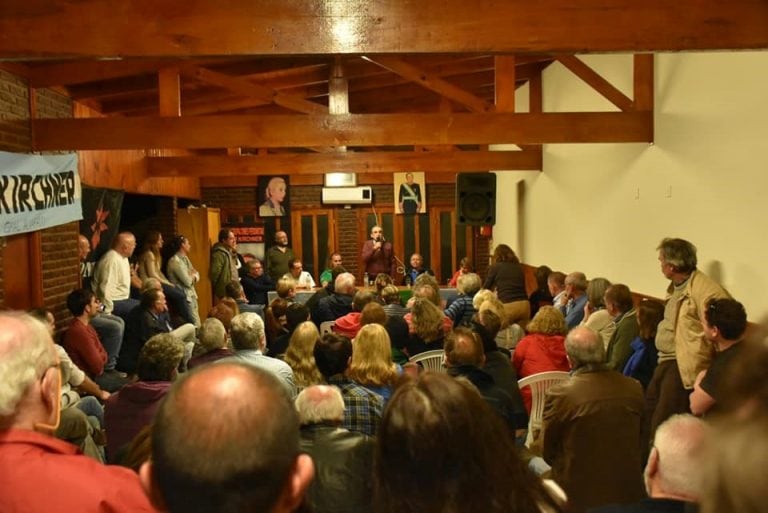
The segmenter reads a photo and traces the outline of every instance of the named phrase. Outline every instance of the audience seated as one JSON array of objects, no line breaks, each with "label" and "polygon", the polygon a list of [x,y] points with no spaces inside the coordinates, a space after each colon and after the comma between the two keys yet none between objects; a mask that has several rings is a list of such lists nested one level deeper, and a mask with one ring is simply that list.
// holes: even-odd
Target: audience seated
[{"label": "audience seated", "polygon": [[136,474],[127,469],[106,466],[78,453],[77,447],[50,436],[59,423],[61,377],[58,358],[49,333],[44,324],[28,315],[15,312],[0,312],[0,436],[0,482],[2,486],[0,497],[0,510],[4,513],[38,513],[54,511],[150,513],[154,511],[143,492]]},{"label": "audience seated", "polygon": [[[190,369],[233,355],[232,351],[228,348],[228,336],[224,324],[218,319],[214,317],[208,317],[202,324],[199,334],[199,346],[200,350],[191,358],[188,364],[188,368]],[[226,305],[221,308],[227,308]]]},{"label": "audience seated", "polygon": [[340,274],[336,277],[334,282],[333,293],[326,297],[319,300],[316,311],[312,313],[315,324],[319,326],[322,322],[333,321],[350,313],[353,309],[352,303],[356,292],[354,275],[350,273],[345,272]]},{"label": "audience seated", "polygon": [[296,292],[296,281],[289,277],[283,277],[277,280],[276,289],[277,296],[289,302],[293,302],[295,300]]},{"label": "audience seated", "polygon": [[312,322],[306,321],[298,325],[291,336],[285,355],[284,360],[293,370],[295,383],[298,389],[323,383],[324,379],[317,366],[313,352],[316,344],[319,339],[319,332],[316,326]]},{"label": "audience seated", "polygon": [[531,306],[531,319],[535,315],[542,306],[552,306],[553,298],[548,285],[548,279],[552,271],[548,266],[543,265],[536,268],[534,274],[537,284],[537,288],[530,294],[528,299]]},{"label": "audience seated", "polygon": [[164,293],[174,312],[182,318],[185,323],[189,323],[195,325],[197,318],[192,312],[185,291],[170,281],[161,270],[162,259],[160,251],[164,244],[163,238],[160,232],[151,229],[145,236],[143,249],[137,260],[138,264],[137,273],[141,280],[145,280],[149,278],[157,279],[160,283]]},{"label": "audience seated", "polygon": [[228,336],[229,328],[230,330],[231,319],[240,312],[233,311],[231,307],[227,305],[224,301],[220,301],[215,305],[213,306],[208,315],[208,318],[214,318],[219,320],[223,325]]},{"label": "audience seated", "polygon": [[320,288],[315,291],[307,300],[304,304],[306,305],[310,312],[310,314],[313,320],[317,317],[319,303],[321,299],[331,296],[335,289],[335,280],[340,274],[348,272],[343,266],[340,265],[332,268],[329,272],[328,276],[329,280]]},{"label": "audience seated", "polygon": [[527,430],[528,416],[518,383],[518,376],[507,351],[498,347],[495,339],[502,321],[497,314],[491,310],[484,310],[477,314],[471,325],[471,329],[480,336],[486,361],[481,369],[492,377],[495,384],[508,393],[512,399],[514,406],[514,411],[520,416],[524,415],[523,427],[517,431],[517,435],[523,436]]},{"label": "audience seated", "polygon": [[78,289],[71,292],[67,297],[67,306],[73,317],[62,338],[62,344],[75,365],[82,370],[102,388],[110,392],[117,390],[127,382],[125,376],[113,370],[109,371],[105,369],[108,357],[95,329],[91,326],[90,322],[99,312],[99,303],[92,291],[85,289]]},{"label": "audience seated", "polygon": [[[385,405],[391,394],[396,380],[401,370],[392,360],[391,346],[389,336],[382,325],[373,323],[363,326],[355,339],[353,346],[352,360],[347,371],[347,376],[356,383],[376,393],[382,397]],[[373,303],[367,306],[381,306]]]},{"label": "audience seated", "polygon": [[315,478],[310,486],[307,497],[314,513],[354,513],[370,511],[372,504],[372,475],[374,440],[369,436],[342,428],[345,406],[344,401],[338,388],[324,385],[313,385],[300,392],[295,402],[301,426],[300,431],[302,451],[311,456],[315,466]]},{"label": "audience seated", "polygon": [[371,324],[378,324],[382,326],[385,326],[387,322],[387,316],[383,307],[378,302],[372,301],[365,306],[361,312],[360,323],[361,328]]},{"label": "audience seated", "polygon": [[274,375],[283,385],[290,398],[296,397],[296,389],[291,368],[283,361],[265,355],[266,339],[263,321],[256,313],[246,312],[237,315],[232,320],[230,332],[231,341],[235,352],[233,356],[217,360],[218,365],[226,362],[245,363],[261,369]]},{"label": "audience seated", "polygon": [[565,295],[565,282],[566,276],[564,273],[557,271],[552,271],[547,278],[547,286],[551,296],[552,296],[552,305],[559,308],[561,306],[565,303],[564,299]]},{"label": "audience seated", "polygon": [[481,281],[479,275],[472,273],[466,273],[459,277],[457,286],[458,296],[444,312],[447,318],[451,319],[454,328],[461,326],[469,326],[471,320],[476,311],[473,305],[473,299],[475,295],[481,288]]},{"label": "audience seated", "polygon": [[[707,464],[702,454],[706,446],[706,428],[702,421],[690,415],[678,414],[672,416],[660,425],[655,434],[653,445],[644,473],[645,486],[648,497],[635,503],[607,506],[592,510],[595,513],[682,513],[695,510],[701,496],[703,467]],[[745,511],[741,508],[725,508],[718,511]]]},{"label": "audience seated", "polygon": [[395,285],[393,278],[389,274],[383,273],[378,273],[374,281],[374,287],[375,291],[376,301],[381,304],[385,304],[385,301],[383,297],[383,291],[387,286],[391,286]]},{"label": "audience seated", "polygon": [[604,296],[606,291],[611,285],[610,281],[604,278],[594,278],[589,281],[586,291],[587,302],[584,308],[584,317],[579,325],[588,327],[594,330],[600,335],[607,352],[608,346],[615,329],[614,317],[606,308]]},{"label": "audience seated", "polygon": [[246,272],[241,278],[241,282],[247,299],[250,304],[267,306],[268,302],[268,292],[275,289],[275,284],[266,272],[265,274],[263,262],[256,257],[246,264]]},{"label": "audience seated", "polygon": [[372,292],[365,290],[360,290],[355,293],[352,302],[352,311],[345,315],[336,319],[333,329],[335,332],[352,339],[355,337],[361,326],[360,321],[361,314],[364,307],[375,300],[375,296]]},{"label": "audience seated", "polygon": [[308,308],[304,304],[298,303],[289,304],[285,314],[286,322],[285,326],[286,332],[279,336],[267,346],[269,351],[268,355],[278,358],[282,357],[286,351],[291,337],[297,326],[304,322],[309,320],[310,316]]},{"label": "audience seated", "polygon": [[265,312],[265,329],[267,340],[267,345],[271,344],[284,334],[288,333],[286,316],[289,303],[286,299],[278,297],[273,300]]},{"label": "audience seated", "polygon": [[196,340],[194,324],[188,323],[184,324],[175,329],[171,327],[166,300],[163,291],[158,289],[150,289],[142,293],[140,304],[132,310],[126,323],[126,338],[122,347],[117,367],[122,371],[131,374],[135,374],[139,355],[142,347],[152,336],[162,333],[171,333],[185,344],[185,350],[184,367],[191,356]]},{"label": "audience seated", "polygon": [[555,485],[551,482],[546,485],[528,470],[516,447],[513,435],[472,386],[442,373],[425,372],[417,379],[406,382],[397,388],[388,405],[378,434],[374,466],[375,475],[373,501],[380,513],[464,512],[468,513],[561,512]]},{"label": "audience seated", "polygon": [[139,380],[126,385],[107,400],[105,407],[105,426],[108,432],[107,457],[111,463],[119,463],[126,447],[141,430],[152,422],[160,402],[166,394],[176,376],[185,351],[183,343],[169,332],[152,336],[141,349],[138,359],[136,372]]},{"label": "audience seated", "polygon": [[640,500],[644,495],[641,475],[640,422],[644,404],[641,384],[609,369],[605,365],[605,350],[598,334],[589,328],[576,326],[566,337],[566,349],[573,371],[572,378],[550,388],[546,394],[540,439],[543,457],[552,467],[552,477],[566,492],[569,503],[568,511],[580,513],[594,507]]},{"label": "audience seated", "polygon": [[[158,509],[172,513],[222,513],[240,511],[284,513],[299,511],[313,475],[312,459],[300,451],[298,417],[284,387],[270,372],[244,364],[227,363],[204,366],[182,377],[172,388],[158,411],[152,432],[152,459],[142,466],[140,473],[141,479]],[[255,323],[262,321],[255,313],[242,313],[247,317],[251,316]],[[233,322],[233,332],[239,323],[237,317]]]},{"label": "audience seated", "polygon": [[448,286],[453,288],[457,287],[458,279],[461,275],[473,272],[471,260],[467,257],[463,257],[459,263],[459,269],[453,274],[452,278],[448,281]]},{"label": "audience seated", "polygon": [[443,328],[443,322],[446,318],[440,308],[426,298],[417,298],[413,304],[410,315],[411,317],[410,327],[411,331],[405,346],[406,353],[410,357],[426,351],[442,349],[445,336],[445,332]]},{"label": "audience seated", "polygon": [[446,338],[445,347],[445,364],[451,376],[467,378],[479,391],[483,398],[499,416],[503,419],[513,433],[526,428],[528,423],[528,417],[520,401],[516,402],[508,392],[496,384],[492,376],[483,370],[485,363],[485,354],[480,336],[475,332],[466,328],[457,328]]},{"label": "audience seated", "polygon": [[317,342],[314,349],[315,360],[319,370],[329,385],[334,385],[340,389],[345,403],[345,410],[343,428],[369,435],[375,435],[380,422],[383,409],[383,398],[378,394],[363,387],[349,379],[346,373],[353,354],[352,342],[346,337],[333,333],[322,336]]},{"label": "audience seated", "polygon": [[130,297],[132,287],[141,288],[141,280],[129,263],[129,258],[133,255],[136,245],[135,236],[129,232],[121,232],[115,238],[111,249],[102,256],[95,269],[92,286],[95,293],[105,308],[106,313],[113,314],[125,320],[130,312],[139,302]]},{"label": "audience seated", "polygon": [[251,312],[256,313],[264,319],[264,304],[250,304],[247,299],[243,287],[239,281],[235,281],[233,280],[226,285],[225,289],[226,297],[233,299],[236,303],[240,312]]},{"label": "audience seated", "polygon": [[[543,306],[528,325],[529,334],[521,339],[514,351],[512,360],[519,379],[538,373],[550,371],[570,371],[570,366],[567,359],[564,336],[566,332],[565,319],[558,309],[548,306]],[[530,387],[526,386],[521,391],[528,413],[531,411],[532,399]]]},{"label": "audience seated", "polygon": [[401,318],[408,313],[409,309],[402,305],[400,293],[398,289],[395,285],[388,285],[382,290],[381,295],[384,303],[383,307],[388,317],[399,317]]},{"label": "audience seated", "polygon": [[607,366],[613,370],[622,372],[632,352],[631,342],[639,335],[639,325],[637,319],[637,313],[630,290],[625,284],[613,284],[605,291],[606,310],[614,317],[615,328],[608,345],[606,352]]},{"label": "audience seated", "polygon": [[588,285],[587,279],[584,273],[580,272],[572,272],[565,277],[565,292],[561,299],[559,307],[561,312],[565,317],[566,325],[569,330],[578,325],[582,320],[584,316],[584,308],[587,302],[586,290]]},{"label": "audience seated", "polygon": [[641,382],[644,390],[647,388],[657,365],[658,355],[655,345],[655,339],[659,322],[663,319],[664,311],[664,305],[657,300],[644,299],[637,308],[638,330],[638,335],[631,343],[632,353],[628,359],[622,372],[626,376],[632,377]]}]

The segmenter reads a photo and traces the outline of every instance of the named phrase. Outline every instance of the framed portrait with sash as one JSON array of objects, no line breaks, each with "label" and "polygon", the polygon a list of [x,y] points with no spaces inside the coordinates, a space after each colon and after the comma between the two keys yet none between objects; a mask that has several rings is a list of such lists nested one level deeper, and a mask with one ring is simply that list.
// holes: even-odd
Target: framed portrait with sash
[{"label": "framed portrait with sash", "polygon": [[426,204],[425,177],[423,172],[406,172],[404,173],[394,173],[394,186],[395,210],[397,214],[413,214],[426,213],[427,209]]}]

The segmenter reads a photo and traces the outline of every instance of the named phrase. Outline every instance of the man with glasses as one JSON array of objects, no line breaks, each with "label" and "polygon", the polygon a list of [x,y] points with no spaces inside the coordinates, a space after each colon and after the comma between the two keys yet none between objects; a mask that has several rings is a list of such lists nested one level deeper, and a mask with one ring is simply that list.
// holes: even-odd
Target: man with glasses
[{"label": "man with glasses", "polygon": [[268,292],[275,289],[275,284],[269,275],[265,273],[263,262],[257,258],[255,258],[246,264],[247,272],[242,278],[241,282],[247,299],[250,304],[266,305],[268,302]]},{"label": "man with glasses", "polygon": [[0,511],[7,513],[31,513],[53,511],[76,511],[153,512],[136,475],[128,469],[103,465],[88,457],[77,454],[77,447],[50,436],[59,424],[61,393],[61,376],[58,357],[47,329],[44,324],[28,315],[15,312],[1,312],[0,317],[0,426],[0,482],[3,490],[0,496]]}]

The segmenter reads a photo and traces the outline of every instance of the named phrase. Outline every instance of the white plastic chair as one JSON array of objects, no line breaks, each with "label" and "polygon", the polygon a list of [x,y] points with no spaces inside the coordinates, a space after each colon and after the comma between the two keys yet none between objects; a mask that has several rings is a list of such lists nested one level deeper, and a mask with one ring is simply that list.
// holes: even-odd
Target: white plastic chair
[{"label": "white plastic chair", "polygon": [[427,370],[446,373],[446,367],[443,364],[444,352],[441,348],[440,350],[434,350],[423,352],[413,356],[409,360],[410,363],[421,363],[424,369]]},{"label": "white plastic chair", "polygon": [[534,434],[541,430],[545,395],[546,391],[552,386],[560,382],[570,378],[570,373],[562,371],[549,371],[531,375],[519,380],[518,383],[520,389],[526,386],[530,386],[531,390],[532,403],[526,440],[526,446],[530,447],[534,437]]},{"label": "white plastic chair", "polygon": [[325,322],[321,322],[319,332],[320,330],[320,335],[322,336],[326,334],[333,333],[333,328],[335,325],[335,321],[323,321]]}]

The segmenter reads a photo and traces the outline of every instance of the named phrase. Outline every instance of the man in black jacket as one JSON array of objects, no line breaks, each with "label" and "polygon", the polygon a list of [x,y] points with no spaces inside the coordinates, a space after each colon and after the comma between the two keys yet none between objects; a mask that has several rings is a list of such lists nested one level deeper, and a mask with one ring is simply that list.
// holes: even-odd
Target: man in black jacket
[{"label": "man in black jacket", "polygon": [[346,430],[341,427],[344,413],[344,402],[338,387],[323,385],[315,385],[304,389],[298,396],[295,402],[301,425],[301,450],[312,457],[316,468],[315,478],[308,491],[308,498],[314,513],[327,513],[364,512],[371,510],[371,496],[373,456],[374,444],[372,438],[364,434]]}]

